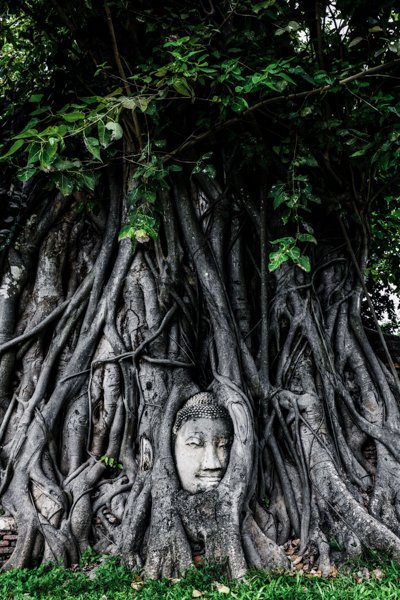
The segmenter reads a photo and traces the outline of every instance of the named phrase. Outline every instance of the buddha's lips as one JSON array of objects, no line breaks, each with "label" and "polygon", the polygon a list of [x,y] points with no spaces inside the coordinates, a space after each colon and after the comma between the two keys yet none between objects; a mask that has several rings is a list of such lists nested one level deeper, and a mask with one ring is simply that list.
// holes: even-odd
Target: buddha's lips
[{"label": "buddha's lips", "polygon": [[208,482],[212,483],[217,482],[217,483],[221,481],[222,477],[222,474],[216,475],[211,475],[201,474],[196,476],[197,478],[202,480],[204,482]]}]

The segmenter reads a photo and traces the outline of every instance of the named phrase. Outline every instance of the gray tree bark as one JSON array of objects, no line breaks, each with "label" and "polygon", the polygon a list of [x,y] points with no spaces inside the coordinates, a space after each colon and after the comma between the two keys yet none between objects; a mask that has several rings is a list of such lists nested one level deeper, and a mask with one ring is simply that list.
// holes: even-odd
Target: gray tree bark
[{"label": "gray tree bark", "polygon": [[[259,214],[256,202],[244,188],[225,190],[204,175],[190,183],[176,178],[173,189],[160,194],[163,218],[159,241],[140,244],[134,253],[129,239],[118,242],[118,233],[127,213],[123,188],[114,172],[109,174],[109,189],[103,191],[99,214],[77,213],[75,198],[56,197],[31,215],[6,252],[0,288],[0,318],[1,502],[5,511],[15,518],[18,528],[18,543],[5,568],[28,566],[43,561],[76,562],[90,543],[99,551],[122,555],[126,563],[152,577],[173,576],[186,570],[197,553],[223,560],[231,577],[242,577],[250,567],[268,569],[290,565],[281,546],[293,537],[301,538],[301,552],[328,574],[334,554],[332,538],[346,556],[360,553],[363,548],[385,549],[399,560],[399,397],[393,375],[376,356],[365,335],[360,318],[361,286],[342,244],[322,242],[313,253],[314,270],[310,276],[287,264],[268,275],[266,243],[275,225],[262,201]],[[229,465],[220,484],[212,490],[192,495],[181,488],[172,450],[172,430],[177,413],[189,397],[206,389],[228,410],[234,429]],[[374,448],[373,459],[365,451],[366,446]]]}]

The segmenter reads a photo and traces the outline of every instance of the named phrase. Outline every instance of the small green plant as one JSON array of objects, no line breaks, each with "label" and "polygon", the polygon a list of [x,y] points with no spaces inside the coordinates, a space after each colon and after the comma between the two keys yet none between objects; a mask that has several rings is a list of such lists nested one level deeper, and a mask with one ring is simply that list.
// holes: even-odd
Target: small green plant
[{"label": "small green plant", "polygon": [[118,463],[117,459],[113,457],[105,455],[102,455],[99,460],[105,464],[107,466],[112,468],[116,468],[121,470],[123,469],[123,465],[122,463]]},{"label": "small green plant", "polygon": [[266,495],[263,499],[263,507],[268,510],[269,506],[270,508],[271,501],[269,497],[267,496]]},{"label": "small green plant", "polygon": [[328,541],[329,545],[332,550],[336,551],[341,552],[345,550],[344,546],[333,536],[328,539]]},{"label": "small green plant", "polygon": [[[309,202],[320,204],[320,199],[314,193],[306,175],[298,174],[298,169],[303,166],[314,167],[316,163],[314,158],[307,155],[303,157],[298,156],[290,165],[288,183],[279,182],[273,185],[269,193],[269,197],[272,201],[274,210],[280,209],[282,222],[285,226],[290,221],[295,229],[294,235],[284,237],[271,241],[272,245],[278,246],[278,250],[270,253],[268,268],[270,272],[274,271],[284,263],[289,260],[307,273],[311,271],[311,265],[309,257],[302,252],[301,244],[317,244],[312,227],[304,218],[304,213],[310,212]],[[275,152],[280,153],[282,148],[277,148]]]},{"label": "small green plant", "polygon": [[139,210],[135,210],[130,213],[129,217],[128,224],[121,229],[119,236],[119,240],[126,238],[128,238],[132,240],[134,247],[136,242],[143,243],[147,242],[151,239],[156,239],[158,235],[158,228],[159,224],[157,219],[150,214],[147,214]]}]

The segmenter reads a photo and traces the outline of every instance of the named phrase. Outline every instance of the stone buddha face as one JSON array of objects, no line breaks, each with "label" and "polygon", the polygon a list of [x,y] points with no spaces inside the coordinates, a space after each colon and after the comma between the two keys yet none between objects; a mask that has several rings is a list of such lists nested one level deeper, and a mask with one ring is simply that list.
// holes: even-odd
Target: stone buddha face
[{"label": "stone buddha face", "polygon": [[211,490],[218,486],[226,471],[229,461],[230,449],[233,438],[233,429],[231,420],[225,408],[215,403],[212,395],[208,393],[201,393],[191,397],[177,415],[174,428],[174,454],[178,474],[182,488],[192,494]]}]

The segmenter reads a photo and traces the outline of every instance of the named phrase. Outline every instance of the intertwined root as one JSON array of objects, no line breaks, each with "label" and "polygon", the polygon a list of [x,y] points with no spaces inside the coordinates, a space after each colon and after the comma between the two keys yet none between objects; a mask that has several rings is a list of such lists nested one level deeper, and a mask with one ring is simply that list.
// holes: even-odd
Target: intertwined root
[{"label": "intertwined root", "polygon": [[[6,567],[23,566],[41,560],[74,563],[93,538],[99,549],[120,554],[132,568],[143,568],[149,577],[172,576],[186,569],[192,560],[192,546],[202,542],[206,555],[226,558],[231,576],[241,577],[249,566],[268,569],[289,564],[280,546],[294,536],[301,538],[301,554],[318,556],[321,570],[329,573],[332,540],[350,556],[366,547],[384,549],[399,559],[398,462],[400,458],[398,397],[394,381],[366,341],[357,311],[359,291],[343,255],[333,248],[323,255],[312,278],[285,265],[267,280],[264,263],[259,274],[253,263],[260,250],[258,237],[250,236],[239,212],[245,205],[254,219],[256,208],[238,193],[230,202],[217,184],[200,175],[189,191],[182,179],[162,197],[164,220],[162,241],[142,246],[133,255],[129,240],[117,241],[123,207],[118,183],[113,180],[99,216],[77,214],[73,201],[61,199],[29,221],[9,254],[0,286],[0,368],[2,504],[16,518],[19,534],[16,549]],[[189,395],[209,387],[226,407],[234,425],[235,439],[227,472],[215,495],[185,495],[180,489],[171,452],[171,430],[177,410]],[[374,462],[364,454],[366,443],[377,449]],[[256,229],[264,240],[266,225],[255,218]]]}]

